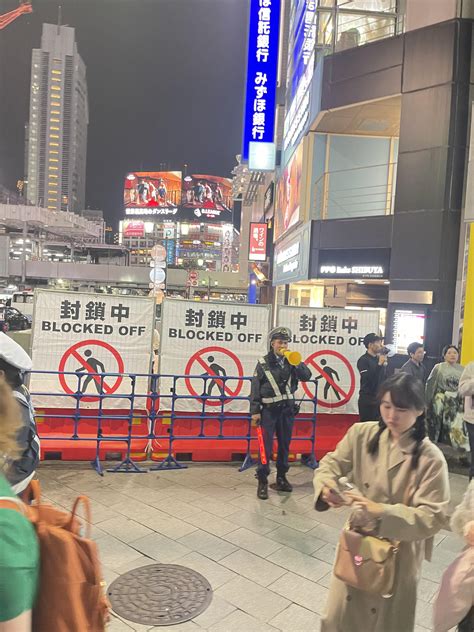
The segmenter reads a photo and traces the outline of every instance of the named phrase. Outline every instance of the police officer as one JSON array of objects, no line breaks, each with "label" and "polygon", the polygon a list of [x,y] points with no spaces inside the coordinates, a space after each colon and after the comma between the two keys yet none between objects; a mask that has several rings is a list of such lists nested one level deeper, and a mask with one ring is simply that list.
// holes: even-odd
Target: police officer
[{"label": "police officer", "polygon": [[269,353],[258,361],[254,374],[251,387],[250,410],[252,421],[262,427],[266,459],[266,464],[262,463],[260,458],[257,470],[258,485],[257,492],[258,498],[263,500],[268,499],[268,476],[270,472],[269,463],[272,454],[273,438],[276,431],[278,445],[276,491],[291,492],[293,488],[285,476],[289,469],[288,459],[294,419],[297,410],[295,402],[294,394],[298,387],[298,380],[307,381],[311,379],[311,372],[305,364],[301,363],[297,366],[290,365],[284,353],[288,348],[288,343],[291,339],[291,331],[285,327],[278,327],[271,331],[269,337],[270,349]]},{"label": "police officer", "polygon": [[0,375],[12,389],[13,394],[19,405],[23,423],[18,433],[17,442],[20,449],[20,456],[10,464],[5,474],[15,493],[19,494],[24,491],[35,474],[35,470],[39,463],[40,445],[34,418],[34,411],[29,392],[23,382],[23,373],[32,369],[32,360],[22,347],[4,333],[0,333]]},{"label": "police officer", "polygon": [[378,392],[381,385],[387,376],[387,351],[384,347],[382,337],[374,333],[369,333],[364,338],[363,343],[367,350],[365,354],[358,359],[357,368],[360,374],[360,388],[358,404],[360,422],[373,421],[378,421],[380,414],[377,399]]}]

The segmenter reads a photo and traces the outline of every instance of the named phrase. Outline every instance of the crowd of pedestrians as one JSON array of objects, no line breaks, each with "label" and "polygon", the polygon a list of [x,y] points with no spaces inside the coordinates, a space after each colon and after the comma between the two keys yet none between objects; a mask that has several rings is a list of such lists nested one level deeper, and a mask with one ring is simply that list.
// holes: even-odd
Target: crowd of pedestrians
[{"label": "crowd of pedestrians", "polygon": [[[434,632],[447,632],[455,626],[459,632],[474,632],[474,481],[470,483],[462,503],[450,518],[449,513],[450,494],[447,462],[438,445],[447,444],[466,455],[474,450],[474,361],[462,368],[457,347],[450,345],[443,350],[443,359],[427,374],[424,363],[425,350],[421,342],[408,345],[408,361],[396,372],[388,377],[388,351],[379,335],[370,333],[364,340],[367,351],[357,364],[362,379],[359,398],[360,422],[353,425],[334,450],[322,459],[314,476],[314,505],[317,512],[348,506],[351,514],[340,535],[326,609],[321,625],[321,632],[414,632],[417,591],[423,560],[431,561],[436,554],[432,539],[440,530],[449,528],[465,539],[466,547],[447,569],[434,605]],[[5,334],[0,335],[0,632],[35,632],[32,614],[40,585],[41,554],[35,529],[23,511],[12,511],[8,504],[29,500],[28,491],[39,461],[39,444],[32,403],[22,376],[31,369],[31,360],[24,350]],[[289,493],[293,490],[285,475],[288,469],[286,454],[292,431],[285,426],[297,411],[293,397],[299,381],[307,379],[305,363],[291,362],[287,347],[292,334],[285,328],[276,328],[270,337],[270,353],[256,370],[252,388],[253,416],[267,435],[277,432],[279,444],[277,489]],[[267,500],[268,464],[260,464],[258,497]],[[107,603],[97,602],[98,630],[102,630]],[[271,457],[271,445],[265,445],[265,461]],[[291,386],[284,391],[279,384],[292,379]],[[471,459],[470,480],[474,473]]]}]

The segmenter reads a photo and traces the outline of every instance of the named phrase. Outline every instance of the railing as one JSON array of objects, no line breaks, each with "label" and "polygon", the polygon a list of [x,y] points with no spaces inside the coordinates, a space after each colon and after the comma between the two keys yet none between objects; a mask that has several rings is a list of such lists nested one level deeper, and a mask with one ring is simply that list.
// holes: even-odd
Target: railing
[{"label": "railing", "polygon": [[395,12],[393,6],[389,7],[387,11],[366,11],[350,7],[355,3],[345,2],[331,8],[321,7],[317,9],[316,25],[317,39],[317,47],[322,50],[324,54],[331,54],[379,40],[394,36],[402,31],[402,17]]},{"label": "railing", "polygon": [[[249,411],[249,395],[239,394],[249,389],[251,377],[220,376],[216,395],[212,393],[216,376],[201,375],[95,373],[32,371],[35,378],[47,380],[48,385],[57,380],[57,389],[31,390],[32,401],[36,404],[36,416],[43,456],[54,456],[59,445],[69,449],[87,445],[88,454],[92,448],[91,465],[101,475],[105,474],[101,461],[106,458],[107,446],[122,455],[120,463],[106,471],[137,473],[148,471],[135,463],[137,448],[144,460],[150,456],[158,462],[149,470],[178,469],[188,467],[180,461],[176,446],[185,442],[197,447],[202,442],[212,442],[212,449],[218,449],[220,442],[240,444],[242,463],[238,471],[243,471],[256,463],[255,457],[258,452],[257,436]],[[314,397],[305,396],[296,399],[303,411],[295,419],[292,446],[298,446],[302,463],[313,469],[317,467],[316,457],[317,381],[313,381]],[[139,392],[136,386],[144,377],[148,383],[147,392]],[[68,384],[77,384],[75,391],[69,387],[67,394],[59,385],[67,379]],[[121,382],[120,392],[112,392],[111,384]],[[166,380],[167,392],[160,392],[160,380]],[[179,392],[202,391],[201,395],[179,394]],[[92,377],[94,381],[92,390],[86,388]],[[238,408],[236,412],[228,412],[229,405]],[[228,395],[231,390],[239,395]],[[194,386],[189,388],[190,379]]]},{"label": "railing", "polygon": [[389,215],[393,213],[395,191],[396,167],[397,163],[394,162],[342,170],[325,171],[314,184],[314,193],[312,203],[312,218],[317,219],[329,219]]}]

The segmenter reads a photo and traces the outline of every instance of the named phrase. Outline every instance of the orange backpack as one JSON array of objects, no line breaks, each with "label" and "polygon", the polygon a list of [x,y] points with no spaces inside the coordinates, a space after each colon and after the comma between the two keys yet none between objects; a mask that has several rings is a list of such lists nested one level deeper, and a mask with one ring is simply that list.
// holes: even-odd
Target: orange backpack
[{"label": "orange backpack", "polygon": [[[40,502],[40,487],[38,481],[32,481],[28,489],[30,499],[34,504],[28,505],[13,499],[0,499],[0,508],[10,508],[25,514],[34,526],[37,534],[40,548],[40,563],[39,588],[36,603],[33,610],[33,632],[103,632],[109,617],[109,604],[105,595],[96,543],[90,539],[90,523],[91,517],[89,501],[85,496],[79,496],[74,503],[71,513],[60,510],[48,504]],[[85,507],[87,531],[86,538],[80,535],[81,523],[75,515],[80,504]]]}]

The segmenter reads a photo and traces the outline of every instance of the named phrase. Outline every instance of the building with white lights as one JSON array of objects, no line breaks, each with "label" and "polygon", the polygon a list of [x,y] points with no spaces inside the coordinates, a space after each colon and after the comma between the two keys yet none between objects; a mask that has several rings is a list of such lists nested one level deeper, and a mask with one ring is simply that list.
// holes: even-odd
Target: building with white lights
[{"label": "building with white lights", "polygon": [[27,197],[30,202],[49,209],[76,212],[85,208],[85,192],[88,110],[86,67],[78,52],[74,28],[43,23],[41,47],[32,51],[30,102],[30,116],[28,128]]}]

